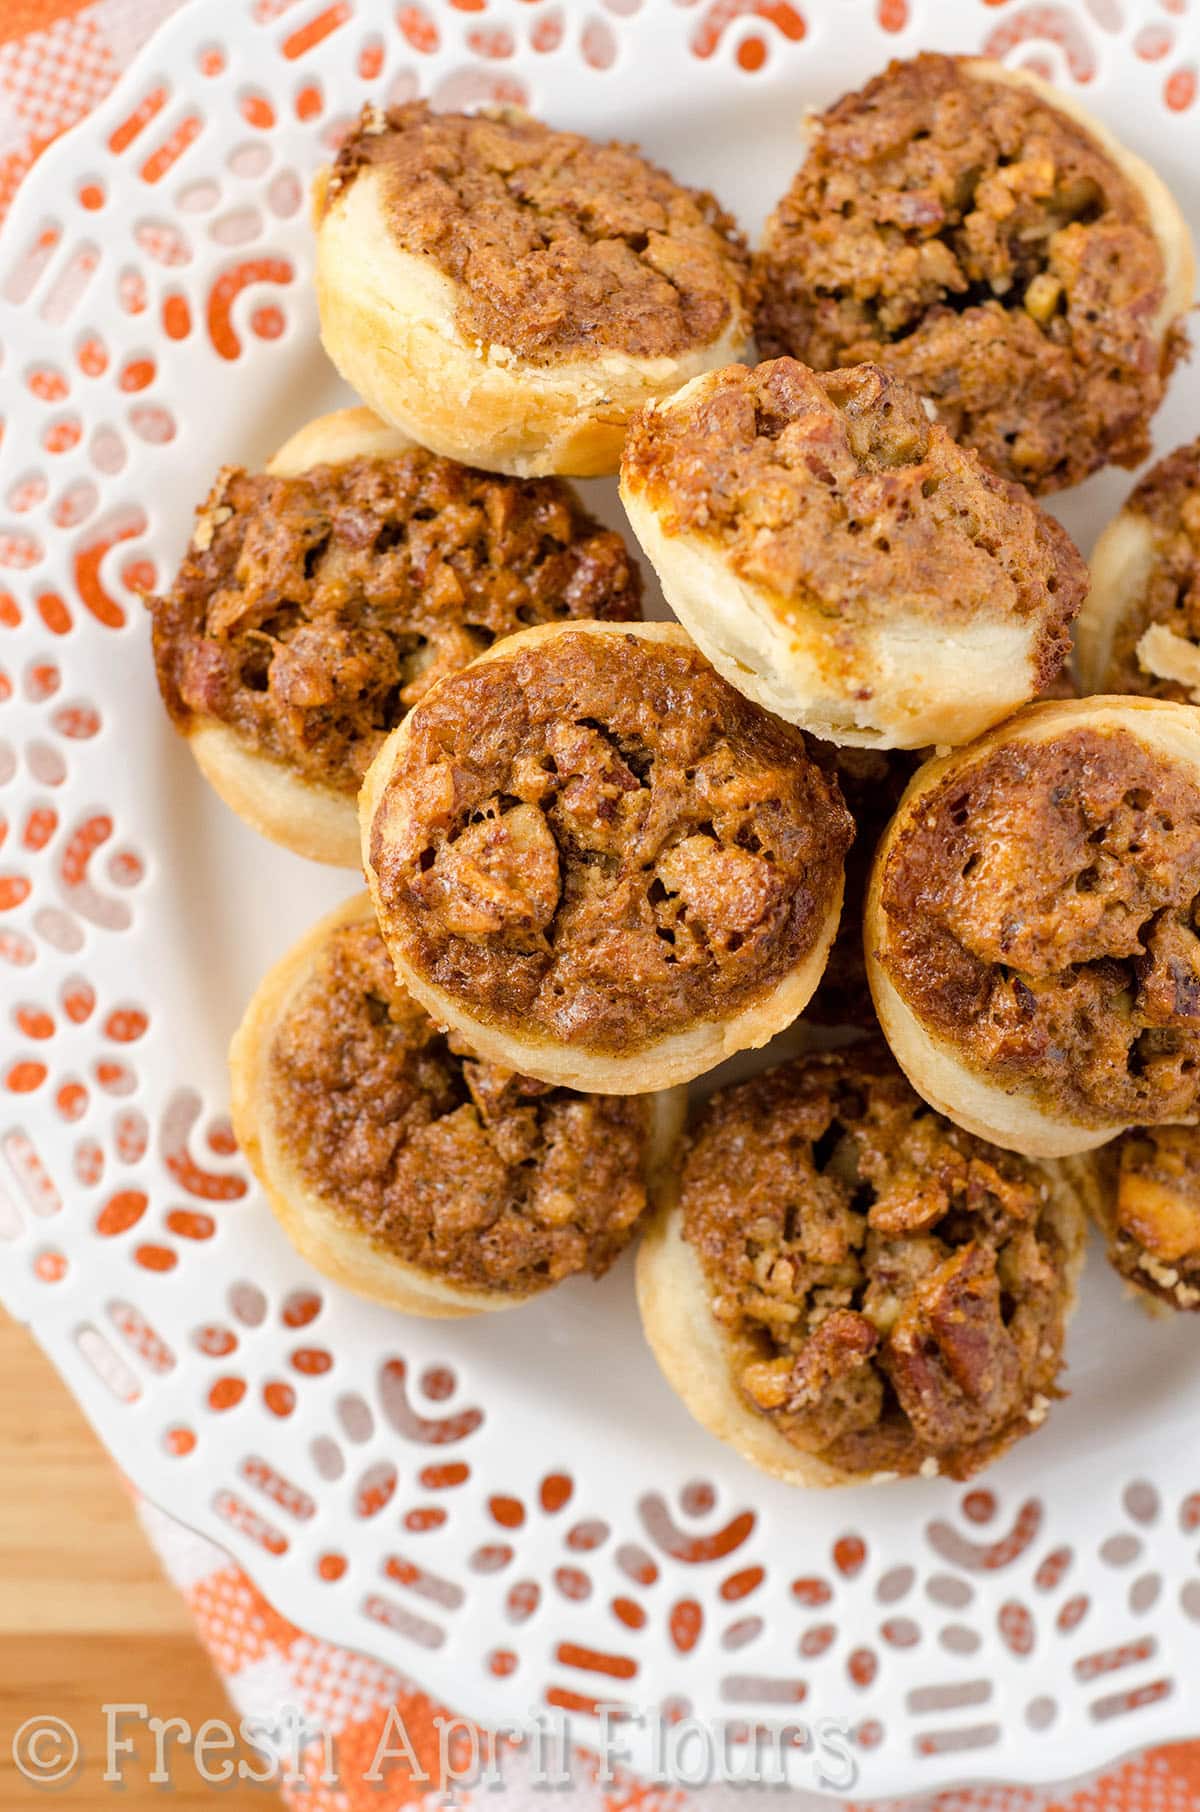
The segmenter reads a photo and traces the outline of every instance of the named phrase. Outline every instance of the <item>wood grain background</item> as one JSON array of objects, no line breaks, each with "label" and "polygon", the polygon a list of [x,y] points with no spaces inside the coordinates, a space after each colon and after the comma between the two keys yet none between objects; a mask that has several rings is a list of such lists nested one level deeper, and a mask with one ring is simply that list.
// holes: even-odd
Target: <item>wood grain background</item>
[{"label": "wood grain background", "polygon": [[[233,1804],[275,1812],[280,1803],[273,1790],[239,1782],[231,1794],[200,1779],[187,1752],[173,1755],[171,1791],[146,1782],[153,1762],[153,1740],[145,1732],[128,1767],[124,1792],[104,1786],[104,1703],[146,1703],[153,1715],[185,1718],[194,1730],[210,1718],[238,1721],[197,1638],[184,1603],[163,1575],[136,1518],[124,1483],[51,1366],[27,1330],[0,1314],[0,1373],[6,1381],[0,1400],[0,1805],[8,1812],[45,1812],[50,1803],[95,1812],[110,1800],[122,1811],[216,1812]],[[12,1736],[29,1717],[51,1713],[76,1727],[84,1761],[70,1783],[52,1792],[24,1781],[12,1761]]]}]

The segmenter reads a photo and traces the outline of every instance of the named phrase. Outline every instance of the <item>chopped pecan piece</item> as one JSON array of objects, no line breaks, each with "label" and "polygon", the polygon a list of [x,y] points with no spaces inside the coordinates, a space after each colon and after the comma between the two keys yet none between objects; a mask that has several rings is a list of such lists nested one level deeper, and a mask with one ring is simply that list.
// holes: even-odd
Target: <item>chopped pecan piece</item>
[{"label": "chopped pecan piece", "polygon": [[557,846],[543,815],[533,806],[521,804],[504,813],[496,800],[489,802],[480,821],[469,825],[455,841],[444,847],[430,873],[429,893],[437,899],[441,921],[453,936],[484,937],[501,932],[510,937],[541,932],[551,920],[561,894]]},{"label": "chopped pecan piece", "polygon": [[[760,1369],[752,1365],[743,1376],[744,1388],[761,1407],[782,1409],[790,1437],[818,1449],[846,1434],[869,1428],[879,1420],[883,1396],[883,1381],[871,1362],[879,1343],[879,1333],[867,1318],[845,1309],[831,1313],[807,1339],[790,1364],[778,1360]],[[777,1379],[772,1367],[783,1367],[783,1375]]]},{"label": "chopped pecan piece", "polygon": [[884,1363],[904,1410],[918,1436],[933,1451],[968,1444],[1007,1419],[1013,1411],[1021,1385],[1019,1355],[1001,1314],[1001,1288],[994,1254],[974,1242],[952,1255],[923,1283],[902,1311],[891,1333]]}]

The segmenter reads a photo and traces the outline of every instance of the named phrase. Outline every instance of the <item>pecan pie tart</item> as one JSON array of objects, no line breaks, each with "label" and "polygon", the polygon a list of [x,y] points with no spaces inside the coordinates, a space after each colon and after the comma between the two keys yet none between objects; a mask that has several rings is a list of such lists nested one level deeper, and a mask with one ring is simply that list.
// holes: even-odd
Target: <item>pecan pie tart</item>
[{"label": "pecan pie tart", "polygon": [[897,63],[812,121],[809,155],[768,223],[757,263],[757,342],[764,357],[788,353],[822,370],[874,360],[905,378],[928,398],[955,439],[978,450],[993,469],[1042,493],[1074,484],[1104,464],[1136,465],[1150,453],[1148,425],[1186,340],[1181,323],[1193,300],[1194,270],[1190,237],[1181,213],[1161,179],[1068,94],[1028,72],[980,60],[927,54]]},{"label": "pecan pie tart", "polygon": [[1042,1423],[1054,1399],[1085,1241],[1085,1218],[1068,1179],[1055,1168],[997,1148],[963,1131],[928,1106],[911,1088],[880,1040],[806,1056],[713,1094],[694,1118],[677,1172],[638,1253],[638,1295],[646,1335],[668,1380],[700,1423],[764,1470],[795,1484],[824,1486],[918,1475],[968,1478]]},{"label": "pecan pie tart", "polygon": [[1087,590],[1087,568],[1066,532],[1019,486],[1000,478],[929,416],[915,390],[876,364],[820,373],[783,357],[751,369],[738,365],[698,378],[665,403],[645,409],[631,427],[622,463],[622,496],[632,527],[660,578],[667,601],[729,682],[779,715],[836,744],[910,748],[965,742],[1047,688],[1068,658],[1071,624]]},{"label": "pecan pie tart", "polygon": [[322,919],[268,974],[252,1000],[230,1051],[237,1135],[285,1232],[305,1257],[334,1281],[393,1307],[425,1316],[456,1316],[511,1307],[576,1274],[602,1275],[641,1229],[654,1174],[670,1156],[683,1113],[682,1091],[637,1097],[577,1094],[478,1058],[452,1033],[437,1026],[398,982],[364,894]]},{"label": "pecan pie tart", "polygon": [[487,1057],[543,1079],[614,1092],[639,1092],[690,1079],[736,1051],[761,1045],[801,1013],[820,977],[838,920],[851,823],[834,779],[809,757],[802,734],[744,699],[717,674],[678,625],[576,625],[527,630],[437,685],[384,746],[367,776],[360,804],[364,863],[383,934],[402,980],[427,1009]]},{"label": "pecan pie tart", "polygon": [[925,765],[910,784],[875,856],[863,935],[869,977],[881,1024],[909,1079],[933,1105],[973,1132],[1017,1150],[1058,1158],[1096,1147],[1128,1128],[1200,1121],[1200,715],[1192,707],[1146,699],[1103,697],[1035,705],[970,747]]},{"label": "pecan pie tart", "polygon": [[378,413],[447,457],[511,473],[593,475],[615,471],[628,418],[641,403],[669,393],[698,372],[742,356],[749,342],[749,267],[743,239],[712,195],[683,186],[628,146],[557,131],[512,108],[472,115],[434,112],[423,101],[385,110],[368,107],[317,184],[317,291],[324,345],[343,376]]}]

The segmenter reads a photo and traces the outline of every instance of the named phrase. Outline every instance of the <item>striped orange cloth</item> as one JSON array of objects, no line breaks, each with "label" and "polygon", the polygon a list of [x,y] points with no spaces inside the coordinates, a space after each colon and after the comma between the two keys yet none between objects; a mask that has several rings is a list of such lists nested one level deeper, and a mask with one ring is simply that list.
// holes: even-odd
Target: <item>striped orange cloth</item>
[{"label": "striped orange cloth", "polygon": [[[166,1568],[189,1603],[203,1638],[236,1706],[264,1727],[286,1707],[301,1713],[300,1743],[279,1743],[281,1790],[299,1812],[386,1812],[443,1798],[442,1755],[449,1726],[469,1750],[472,1728],[395,1671],[356,1652],[336,1648],[306,1634],[271,1607],[246,1576],[221,1550],[144,1504],[142,1518]],[[78,120],[106,94],[134,53],[179,0],[0,0],[0,219],[26,171],[47,144]],[[1140,1754],[1085,1784],[1051,1793],[1018,1785],[940,1794],[928,1804],[939,1812],[1200,1812],[1200,1746],[1199,1742]],[[608,1784],[599,1779],[595,1759],[581,1749],[571,1758],[571,1805],[601,1812],[718,1812],[748,1804],[745,1788],[710,1788],[701,1796],[624,1777]],[[535,1783],[528,1762],[514,1753],[503,1766],[504,1792],[459,1790],[456,1803],[503,1804],[508,1809],[545,1807],[546,1791]],[[1072,1756],[1063,1754],[1063,1773],[1071,1773]],[[451,1750],[450,1767],[466,1769]],[[795,1793],[791,1806],[810,1796]]]}]

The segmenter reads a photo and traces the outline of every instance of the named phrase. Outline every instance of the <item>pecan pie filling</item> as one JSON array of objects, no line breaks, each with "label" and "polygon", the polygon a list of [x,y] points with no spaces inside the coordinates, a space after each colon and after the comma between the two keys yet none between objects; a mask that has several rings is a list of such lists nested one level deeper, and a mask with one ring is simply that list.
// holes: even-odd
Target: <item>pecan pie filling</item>
[{"label": "pecan pie filling", "polygon": [[486,1022],[604,1052],[637,1051],[661,1036],[735,1012],[763,997],[813,950],[837,894],[852,827],[834,782],[809,759],[801,733],[741,698],[693,648],[624,635],[568,631],[456,675],[414,717],[372,824],[370,854],[378,881],[385,934],[399,938],[414,969]]},{"label": "pecan pie filling", "polygon": [[685,1236],[697,1253],[740,1397],[799,1449],[854,1474],[940,1472],[964,1479],[1043,1420],[1055,1390],[1071,1289],[1071,1257],[1042,1172],[1027,1160],[968,1135],[935,1113],[911,1089],[882,1045],[874,1042],[789,1063],[710,1098],[684,1148],[681,1200]]},{"label": "pecan pie filling", "polygon": [[1190,773],[1121,730],[1078,728],[1044,741],[1015,739],[928,794],[886,858],[880,901],[889,923],[885,968],[902,997],[930,1029],[999,1083],[1028,1087],[1048,1112],[1064,1108],[1083,1125],[1194,1121],[1200,1113],[1200,787]]},{"label": "pecan pie filling", "polygon": [[1104,691],[1141,694],[1188,704],[1200,703],[1200,443],[1200,439],[1175,450],[1152,469],[1131,494],[1125,509],[1151,524],[1153,555],[1136,600],[1116,627],[1108,668],[1103,678]]},{"label": "pecan pie filling", "polygon": [[452,1036],[445,1036],[401,988],[374,923],[337,929],[279,1025],[270,1052],[270,1097],[287,1154],[306,1184],[400,1259],[465,1289],[529,1292],[579,1272],[602,1275],[629,1241],[646,1207],[645,1162],[650,1109],[646,1099],[575,1094],[476,1059]]},{"label": "pecan pie filling", "polygon": [[416,448],[392,458],[362,458],[284,478],[226,468],[198,515],[195,534],[171,591],[151,602],[155,659],[161,692],[175,724],[185,733],[193,719],[217,719],[262,755],[280,762],[317,785],[354,795],[379,744],[430,686],[501,638],[526,626],[570,618],[633,619],[640,616],[641,577],[621,538],[586,514],[572,490],[557,479],[519,480],[483,473]]},{"label": "pecan pie filling", "polygon": [[662,508],[668,534],[697,531],[719,544],[737,575],[770,591],[785,612],[789,601],[829,618],[832,638],[840,620],[889,621],[911,614],[926,624],[972,622],[982,614],[1019,621],[1041,618],[1036,687],[1047,684],[1069,654],[1069,626],[1087,590],[1087,569],[1064,529],[1035,505],[1024,489],[1000,479],[929,419],[916,392],[875,365],[817,374],[792,358],[780,358],[753,368],[731,367],[691,405],[646,411],[632,424],[623,459],[625,477]]},{"label": "pecan pie filling", "polygon": [[456,318],[461,331],[483,345],[499,344],[538,364],[604,349],[644,358],[669,357],[712,342],[731,326],[748,284],[748,260],[738,228],[710,194],[683,186],[627,145],[598,143],[511,111],[490,116],[432,112],[422,101],[384,111],[368,108],[338,153],[325,199],[326,211],[366,168],[378,169],[385,183],[388,226],[402,251],[422,257],[460,287]]},{"label": "pecan pie filling", "polygon": [[1107,461],[1132,467],[1149,453],[1148,423],[1186,338],[1174,327],[1163,345],[1156,318],[1166,295],[1165,263],[1141,193],[1083,126],[1023,86],[974,78],[953,58],[927,54],[899,63],[827,111],[806,161],[772,219],[758,263],[757,339],[763,357],[788,352],[823,370],[872,359],[903,375],[934,402],[953,438],[975,447],[994,469],[1042,490],[1074,483]]}]

